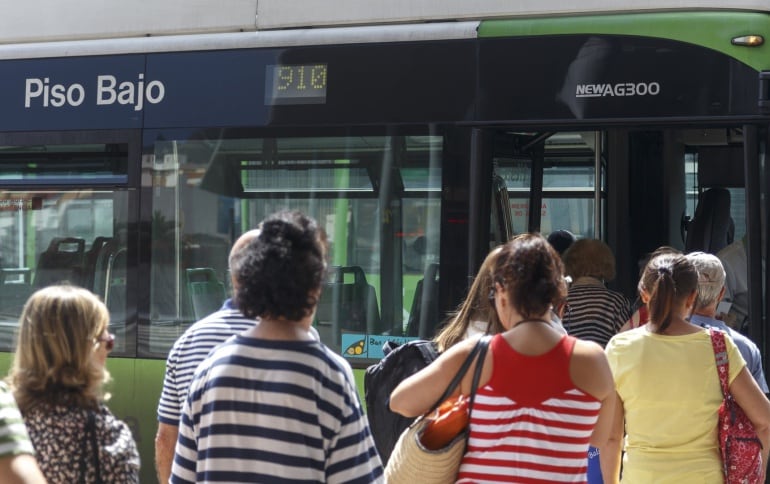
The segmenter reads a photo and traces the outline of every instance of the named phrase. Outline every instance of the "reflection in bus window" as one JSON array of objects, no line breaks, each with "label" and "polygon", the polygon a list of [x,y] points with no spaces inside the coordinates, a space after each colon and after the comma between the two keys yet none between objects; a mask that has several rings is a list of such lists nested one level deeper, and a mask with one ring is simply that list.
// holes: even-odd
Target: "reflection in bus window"
[{"label": "reflection in bus window", "polygon": [[[543,189],[541,202],[539,208],[540,231],[545,234],[555,230],[567,229],[580,238],[594,237],[595,218],[595,132],[566,132],[549,134],[543,137],[542,182]],[[495,171],[505,182],[509,191],[513,226],[519,228],[528,227],[530,212],[530,192],[532,185],[532,177],[537,175],[533,156],[537,156],[536,152],[511,152],[495,157]],[[604,169],[602,170],[601,187],[603,201],[605,187]],[[519,135],[526,140],[534,137],[530,132]],[[515,146],[522,145],[529,146],[526,141],[511,144]]]},{"label": "reflection in bus window", "polygon": [[107,304],[111,314],[111,332],[116,333],[116,355],[125,350],[126,290],[126,270],[125,247],[117,235],[127,224],[127,197],[125,191],[64,190],[60,191],[8,191],[0,194],[0,287],[0,344],[4,350],[12,348],[13,338],[22,306],[35,289],[52,284],[67,283],[87,288],[101,297]]},{"label": "reflection in bus window", "polygon": [[[439,244],[442,136],[350,136],[275,138],[218,137],[209,140],[204,134],[179,139],[166,135],[153,136],[153,152],[144,154],[143,179],[152,181],[152,198],[150,320],[147,339],[147,352],[163,354],[188,325],[200,317],[195,308],[210,306],[221,288],[226,288],[224,297],[229,296],[227,257],[233,240],[275,211],[286,209],[299,210],[315,218],[326,234],[329,248],[329,274],[317,311],[315,325],[325,344],[342,353],[366,335],[403,335],[415,304],[415,291],[431,265],[438,262]],[[189,272],[210,274],[209,282],[191,286]]]}]

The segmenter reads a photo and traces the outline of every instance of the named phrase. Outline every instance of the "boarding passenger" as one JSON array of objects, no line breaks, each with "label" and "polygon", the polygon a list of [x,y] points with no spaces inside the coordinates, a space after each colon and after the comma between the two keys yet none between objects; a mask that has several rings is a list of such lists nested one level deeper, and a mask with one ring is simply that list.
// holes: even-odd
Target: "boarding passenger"
[{"label": "boarding passenger", "polygon": [[238,289],[235,298],[237,306],[246,317],[259,318],[259,324],[231,338],[210,353],[195,372],[182,413],[171,478],[171,483],[224,482],[383,482],[383,470],[359,399],[350,364],[315,338],[311,328],[326,273],[325,246],[319,228],[314,220],[298,212],[281,212],[270,216],[262,222],[259,235],[236,255],[233,265]]},{"label": "boarding passenger", "polygon": [[[543,237],[535,234],[523,234],[506,243],[496,258],[492,272],[494,304],[499,319],[506,331],[493,336],[484,363],[474,405],[470,417],[470,432],[467,449],[462,460],[457,482],[524,482],[536,478],[543,482],[585,482],[589,442],[598,445],[605,441],[613,409],[614,397],[612,377],[605,355],[599,345],[563,334],[551,324],[551,307],[563,299],[566,292],[562,263],[558,255]],[[455,344],[428,367],[404,381],[391,395],[390,407],[406,417],[424,414],[442,394],[476,343],[475,337]],[[470,394],[474,368],[472,364],[455,394]],[[579,421],[574,418],[577,412],[581,415]]]},{"label": "boarding passenger", "polygon": [[78,483],[83,482],[138,483],[139,457],[130,429],[113,415],[104,403],[102,387],[109,376],[105,368],[107,356],[114,346],[114,336],[108,332],[109,316],[107,308],[93,293],[75,286],[57,285],[37,290],[26,302],[20,318],[18,340],[8,381],[20,409],[44,476],[50,483]]},{"label": "boarding passenger", "polygon": [[[609,441],[601,450],[604,481],[610,484],[619,482],[621,451],[625,451],[623,459],[623,483],[721,483],[724,479],[717,438],[717,413],[723,399],[710,335],[707,330],[687,321],[697,296],[698,273],[694,265],[682,254],[665,254],[654,258],[648,263],[639,284],[639,290],[650,311],[650,320],[646,326],[621,333],[613,337],[606,348],[619,400]],[[730,392],[752,422],[763,446],[762,457],[766,463],[770,446],[770,403],[752,378],[738,349],[730,338],[725,338],[730,371],[728,380]]]},{"label": "boarding passenger", "polygon": [[623,295],[607,288],[605,284],[615,278],[615,258],[608,245],[598,239],[582,239],[575,242],[565,253],[563,257],[567,275],[573,279],[567,295],[568,308],[563,321],[564,326],[569,334],[579,338],[589,340],[605,346],[611,337],[616,334],[632,314],[629,300]]},{"label": "boarding passenger", "polygon": [[[633,314],[625,324],[621,327],[620,332],[640,327],[646,324],[649,320],[649,312],[647,307],[639,295],[633,306],[635,307]],[[670,246],[661,246],[654,251],[648,254],[640,263],[639,274],[639,278],[641,278],[647,263],[653,258],[659,255],[668,254],[681,254],[681,251]]]},{"label": "boarding passenger", "polygon": [[[502,245],[491,250],[483,262],[473,282],[465,299],[456,312],[439,332],[434,339],[437,348],[440,353],[445,351],[455,344],[468,338],[477,337],[484,334],[496,334],[506,331],[497,315],[494,305],[494,288],[492,271],[497,257],[502,250]],[[554,328],[561,332],[565,332],[560,319],[564,304],[557,303],[551,310],[551,318]]]},{"label": "boarding passenger", "polygon": [[472,283],[467,296],[457,311],[435,337],[434,341],[439,352],[443,352],[467,338],[484,334],[496,334],[504,331],[489,297],[494,286],[492,282],[492,269],[497,256],[501,251],[502,245],[491,250],[485,259]]},{"label": "boarding passenger", "polygon": [[748,259],[746,247],[746,234],[744,236],[725,247],[716,254],[722,263],[726,274],[725,286],[726,290],[723,300],[728,308],[725,312],[720,311],[719,317],[725,321],[729,326],[739,331],[745,331],[749,323],[748,316],[749,312],[748,291]]},{"label": "boarding passenger", "polygon": [[548,241],[561,257],[564,253],[564,252],[572,246],[577,240],[574,234],[568,230],[557,230],[550,233],[547,238]]},{"label": "boarding passenger", "polygon": [[698,272],[698,294],[690,321],[692,323],[705,328],[712,327],[720,329],[728,333],[738,348],[746,363],[747,368],[763,392],[768,394],[768,388],[763,369],[761,354],[755,343],[740,332],[729,327],[723,321],[716,319],[717,307],[725,292],[725,271],[719,258],[714,255],[702,252],[693,252],[686,256],[695,266]]},{"label": "boarding passenger", "polygon": [[45,484],[46,481],[40,469],[34,456],[35,453],[23,420],[12,394],[5,382],[0,382],[0,481],[4,484]]},{"label": "boarding passenger", "polygon": [[[254,326],[257,321],[253,318],[245,318],[230,298],[224,302],[221,309],[192,325],[174,344],[167,359],[163,387],[158,408],[158,429],[155,441],[155,459],[159,482],[165,483],[169,480],[178,432],[179,420],[194,370],[213,348],[234,334],[242,332]],[[237,239],[231,250],[228,260],[232,286],[237,293],[238,285],[237,274],[233,262],[236,257],[259,233],[259,229],[246,232]]]}]

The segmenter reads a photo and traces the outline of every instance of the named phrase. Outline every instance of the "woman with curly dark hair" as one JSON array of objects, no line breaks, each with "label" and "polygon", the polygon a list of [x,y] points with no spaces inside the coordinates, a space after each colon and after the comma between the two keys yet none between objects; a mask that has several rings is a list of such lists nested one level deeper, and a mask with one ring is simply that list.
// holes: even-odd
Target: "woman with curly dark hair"
[{"label": "woman with curly dark hair", "polygon": [[231,338],[212,352],[197,369],[182,413],[171,482],[271,482],[290,479],[311,482],[382,482],[383,469],[357,394],[351,368],[345,360],[316,339],[311,328],[326,272],[325,249],[322,232],[314,220],[298,212],[280,212],[265,219],[260,226],[260,233],[231,261],[237,284],[236,304],[245,316],[259,318],[255,327]]},{"label": "woman with curly dark hair", "polygon": [[[562,334],[551,322],[551,307],[563,300],[566,291],[561,260],[556,252],[543,237],[537,234],[523,234],[506,243],[496,258],[492,270],[494,304],[498,317],[506,331],[492,337],[483,364],[474,404],[471,411],[468,444],[458,475],[459,482],[585,482],[589,442],[595,445],[603,444],[608,434],[614,402],[614,387],[608,363],[600,345]],[[467,339],[451,347],[429,366],[401,383],[391,395],[390,408],[407,417],[422,415],[439,398],[476,344],[476,339]],[[471,393],[475,362],[468,370],[454,395]]]}]

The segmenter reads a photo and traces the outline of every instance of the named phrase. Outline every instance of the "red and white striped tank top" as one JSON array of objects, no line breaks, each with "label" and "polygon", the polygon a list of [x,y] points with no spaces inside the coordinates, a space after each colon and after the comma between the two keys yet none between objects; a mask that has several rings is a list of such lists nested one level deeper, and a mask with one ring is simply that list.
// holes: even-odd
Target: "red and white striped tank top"
[{"label": "red and white striped tank top", "polygon": [[564,336],[556,346],[542,355],[528,356],[516,352],[499,334],[490,341],[494,365],[490,381],[477,391],[470,421],[470,433],[467,450],[462,461],[457,483],[552,483],[556,482],[585,483],[589,438],[598,417],[600,402],[595,398],[576,388],[570,377],[569,364],[575,341],[574,337]]}]

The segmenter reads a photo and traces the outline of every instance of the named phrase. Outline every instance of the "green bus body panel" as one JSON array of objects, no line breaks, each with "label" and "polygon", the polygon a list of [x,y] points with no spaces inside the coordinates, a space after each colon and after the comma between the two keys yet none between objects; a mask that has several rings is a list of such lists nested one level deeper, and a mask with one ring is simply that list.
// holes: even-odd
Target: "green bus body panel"
[{"label": "green bus body panel", "polygon": [[[165,360],[157,359],[114,358],[107,359],[107,365],[113,381],[107,385],[107,391],[112,395],[107,405],[113,413],[130,427],[140,452],[141,461],[140,483],[157,483],[154,460],[154,439],[157,429],[157,406],[161,392],[165,368]],[[363,383],[365,370],[354,370],[356,384],[362,404],[364,402]],[[12,353],[0,353],[0,370],[7,374],[12,358]]]},{"label": "green bus body panel", "polygon": [[[157,482],[154,461],[154,439],[157,429],[156,410],[162,386],[165,368],[165,360],[125,358],[114,357],[107,360],[107,366],[113,380],[106,386],[106,390],[111,396],[107,404],[111,411],[130,427],[139,450],[141,458],[140,482],[145,483]],[[0,367],[6,375],[11,364],[12,353],[0,353]]]},{"label": "green bus body panel", "polygon": [[[717,51],[742,62],[759,71],[770,69],[770,14],[747,12],[710,11],[708,12],[678,12],[542,18],[528,18],[481,21],[478,32],[480,38],[582,34],[596,34],[653,37],[674,40],[702,46]],[[732,38],[745,35],[762,35],[765,39],[765,43],[758,47],[737,46],[730,43]]]}]

